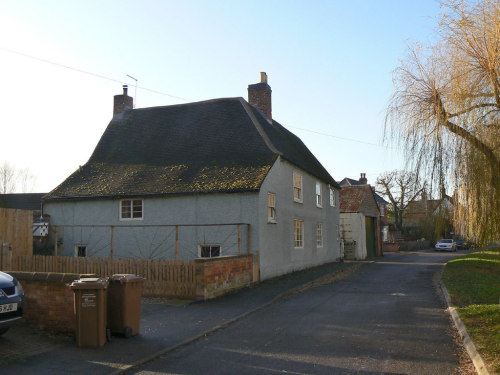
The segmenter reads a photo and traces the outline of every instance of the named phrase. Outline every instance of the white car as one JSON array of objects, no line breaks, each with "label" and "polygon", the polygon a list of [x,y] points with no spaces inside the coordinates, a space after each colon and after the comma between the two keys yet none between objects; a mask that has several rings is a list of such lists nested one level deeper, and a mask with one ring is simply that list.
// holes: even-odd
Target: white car
[{"label": "white car", "polygon": [[457,246],[455,241],[452,239],[442,239],[438,241],[435,246],[435,249],[439,251],[443,250],[448,251],[455,251],[457,250]]}]

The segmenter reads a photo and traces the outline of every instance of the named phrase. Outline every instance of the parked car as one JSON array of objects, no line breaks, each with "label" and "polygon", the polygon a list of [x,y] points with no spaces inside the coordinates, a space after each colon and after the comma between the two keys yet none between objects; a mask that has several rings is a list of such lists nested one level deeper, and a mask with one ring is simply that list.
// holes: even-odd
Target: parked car
[{"label": "parked car", "polygon": [[4,334],[11,326],[21,320],[23,315],[24,299],[24,291],[19,281],[10,275],[0,271],[0,335]]},{"label": "parked car", "polygon": [[442,239],[438,241],[435,246],[435,249],[439,251],[441,250],[450,251],[455,251],[457,250],[457,246],[455,241],[452,239]]}]

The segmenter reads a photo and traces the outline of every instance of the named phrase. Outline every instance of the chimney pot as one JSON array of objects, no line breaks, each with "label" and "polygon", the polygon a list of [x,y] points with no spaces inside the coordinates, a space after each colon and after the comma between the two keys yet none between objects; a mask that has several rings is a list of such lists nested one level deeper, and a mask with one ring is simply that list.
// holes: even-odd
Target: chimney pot
[{"label": "chimney pot", "polygon": [[360,177],[359,182],[364,183],[362,184],[367,184],[367,182],[366,173],[360,173]]},{"label": "chimney pot", "polygon": [[260,73],[261,77],[261,83],[267,83],[268,81],[266,72],[262,72]]},{"label": "chimney pot", "polygon": [[133,98],[129,96],[128,95],[128,87],[127,85],[123,85],[123,94],[121,95],[116,95],[114,96],[114,100],[113,115],[121,114],[122,113],[129,109],[133,109]]}]

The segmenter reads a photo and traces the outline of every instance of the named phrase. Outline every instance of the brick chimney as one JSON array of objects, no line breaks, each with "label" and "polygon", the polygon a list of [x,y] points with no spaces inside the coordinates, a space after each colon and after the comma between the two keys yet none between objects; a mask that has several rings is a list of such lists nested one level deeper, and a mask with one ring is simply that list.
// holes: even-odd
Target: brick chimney
[{"label": "brick chimney", "polygon": [[133,98],[128,96],[127,91],[128,93],[128,87],[127,85],[123,85],[123,94],[121,95],[115,95],[114,98],[114,102],[113,115],[121,114],[121,113],[125,112],[125,110],[129,109],[133,109]]},{"label": "brick chimney", "polygon": [[272,121],[272,116],[271,95],[272,91],[270,87],[267,82],[267,74],[264,72],[260,72],[261,78],[260,83],[248,85],[248,102],[252,105],[257,106],[265,115],[269,121]]},{"label": "brick chimney", "polygon": [[360,173],[359,183],[360,181],[363,184],[367,184],[367,182],[366,173]]}]

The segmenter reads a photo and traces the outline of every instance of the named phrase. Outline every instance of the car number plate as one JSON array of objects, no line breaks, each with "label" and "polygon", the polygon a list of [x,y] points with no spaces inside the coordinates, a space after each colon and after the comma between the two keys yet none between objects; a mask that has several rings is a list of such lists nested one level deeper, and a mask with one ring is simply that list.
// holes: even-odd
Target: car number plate
[{"label": "car number plate", "polygon": [[10,303],[12,304],[8,304],[0,305],[0,313],[5,313],[15,311],[17,311],[17,303]]}]

